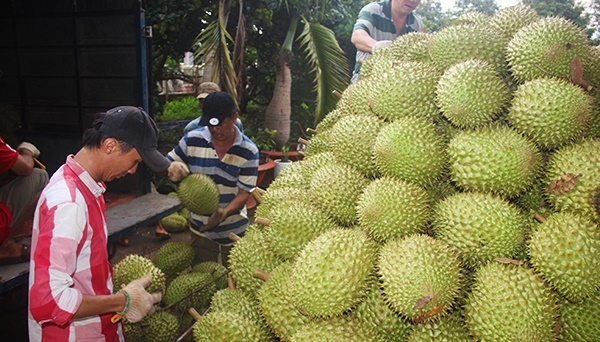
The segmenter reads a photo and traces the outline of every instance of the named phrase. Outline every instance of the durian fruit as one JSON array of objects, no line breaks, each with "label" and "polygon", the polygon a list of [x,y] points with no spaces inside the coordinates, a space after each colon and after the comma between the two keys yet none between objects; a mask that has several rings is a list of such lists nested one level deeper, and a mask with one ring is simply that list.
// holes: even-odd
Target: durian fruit
[{"label": "durian fruit", "polygon": [[600,320],[597,318],[600,317],[600,292],[578,303],[572,303],[560,297],[560,322],[561,326],[560,333],[560,342],[589,342],[600,341]]},{"label": "durian fruit", "polygon": [[400,36],[395,39],[389,48],[392,60],[400,61],[432,62],[432,60],[429,54],[429,42],[432,36],[432,34],[428,32],[422,32],[410,32]]},{"label": "durian fruit", "polygon": [[199,215],[210,215],[217,210],[219,203],[219,191],[216,185],[210,176],[200,173],[192,173],[183,179],[179,184],[177,192],[183,206],[193,213]]},{"label": "durian fruit", "polygon": [[600,232],[597,225],[591,221],[576,214],[568,212],[558,212],[547,217],[545,221],[541,223],[533,233],[529,243],[529,255],[534,268],[559,294],[572,302],[578,302],[597,293],[600,288]]},{"label": "durian fruit", "polygon": [[418,323],[436,319],[446,314],[451,308],[457,296],[461,283],[461,266],[457,254],[444,242],[423,234],[414,234],[390,241],[381,248],[377,262],[377,270],[382,282],[382,286],[386,300],[393,309],[414,323]]},{"label": "durian fruit", "polygon": [[266,323],[259,306],[257,299],[246,292],[238,289],[225,288],[216,292],[212,297],[210,307],[212,311],[228,311],[236,313],[254,322],[256,322],[267,335],[272,335],[271,331],[269,327]]},{"label": "durian fruit", "polygon": [[458,16],[457,18],[453,19],[450,25],[475,25],[479,24],[480,25],[489,23],[491,19],[490,15],[474,10],[470,10]]},{"label": "durian fruit", "polygon": [[451,175],[451,179],[461,188],[468,191],[491,192],[508,198],[515,197],[530,187],[539,174],[541,167],[541,155],[536,145],[509,127],[505,126],[494,125],[489,127],[483,127],[476,130],[459,132],[450,142],[448,147]]},{"label": "durian fruit", "polygon": [[[329,135],[329,141],[331,148],[333,154],[337,160],[353,166],[368,177],[373,178],[377,176],[378,172],[372,158],[372,146],[380,130],[385,124],[383,120],[374,116],[367,117],[363,116],[350,115],[341,118],[331,129]],[[359,139],[353,138],[358,131],[361,134]]]},{"label": "durian fruit", "polygon": [[327,215],[315,207],[305,202],[295,202],[287,200],[280,203],[281,205],[271,210],[270,215],[266,218],[271,221],[265,229],[265,237],[272,251],[283,260],[294,260],[306,243],[326,231],[339,226]]},{"label": "durian fruit", "polygon": [[473,192],[461,192],[445,198],[436,205],[433,211],[432,229],[436,238],[446,243],[456,251],[465,265],[471,268],[476,268],[496,258],[514,258],[519,251],[524,240],[527,229],[527,221],[522,212],[514,205],[496,195]]},{"label": "durian fruit", "polygon": [[240,290],[248,292],[254,296],[263,283],[263,281],[254,277],[254,272],[256,268],[261,269],[266,272],[270,272],[277,266],[284,261],[277,257],[268,244],[266,240],[264,231],[255,223],[248,228],[245,234],[240,240],[235,242],[233,247],[230,252],[228,261],[229,265],[230,274],[236,285]]},{"label": "durian fruit", "polygon": [[445,27],[436,32],[431,39],[430,48],[430,54],[434,62],[444,71],[453,65],[457,63],[471,59],[477,59],[482,60],[488,63],[500,74],[506,69],[506,63],[504,55],[505,44],[503,42],[502,35],[487,24],[459,24]]},{"label": "durian fruit", "polygon": [[383,341],[382,336],[375,329],[349,317],[335,317],[328,319],[313,321],[300,328],[291,338],[289,342],[313,342],[317,341],[340,342],[378,342]]},{"label": "durian fruit", "polygon": [[296,331],[314,319],[300,312],[292,300],[291,289],[289,285],[293,262],[283,262],[268,273],[268,280],[262,280],[264,282],[258,290],[257,295],[259,306],[266,323],[281,341],[289,341]]},{"label": "durian fruit", "polygon": [[544,77],[557,77],[570,79],[570,67],[572,59],[576,56],[583,58],[587,50],[588,40],[583,30],[567,19],[560,17],[552,17],[548,16],[536,21],[519,29],[508,43],[506,47],[506,56],[511,73],[517,81],[522,82]]},{"label": "durian fruit", "polygon": [[176,233],[185,231],[188,227],[188,222],[187,218],[183,216],[178,213],[172,213],[161,220],[163,227],[167,232],[172,233]]},{"label": "durian fruit", "polygon": [[[262,200],[255,210],[254,217],[262,217],[267,218],[271,216],[270,211],[278,207],[283,202],[307,202],[310,197],[309,193],[307,189],[293,186],[285,187],[278,187],[272,188],[272,182],[267,191],[262,196]],[[303,164],[304,160],[293,163],[290,167],[284,169],[284,171],[296,164]],[[279,177],[276,177],[274,181],[275,182]]]},{"label": "durian fruit", "polygon": [[246,342],[250,341],[255,342],[270,342],[270,336],[262,330],[259,324],[237,313],[229,311],[211,311],[194,324],[193,330],[194,342]]},{"label": "durian fruit", "polygon": [[[372,110],[369,98],[369,94],[372,89],[373,84],[376,82],[375,79],[369,78],[361,79],[361,82],[357,82],[349,85],[343,92],[341,97],[337,104],[336,109],[340,117],[334,117],[334,119],[348,115],[363,115],[367,116],[376,114]],[[317,125],[317,133],[316,137],[326,132],[324,129],[325,124],[329,124],[332,127],[327,120],[324,125]]]},{"label": "durian fruit", "polygon": [[412,325],[412,328],[405,342],[435,342],[439,341],[450,342],[463,342],[472,341],[469,335],[463,319],[458,313],[454,313],[444,317],[442,317],[438,321],[419,323],[421,324]]},{"label": "durian fruit", "polygon": [[388,121],[392,121],[409,116],[425,118],[432,120],[440,115],[435,102],[435,88],[442,73],[432,63],[422,62],[402,61],[397,63],[385,73],[367,80],[371,83],[369,92],[362,96],[368,96],[370,108],[380,117]]},{"label": "durian fruit", "polygon": [[312,156],[320,153],[329,151],[329,142],[328,140],[329,136],[326,132],[314,135],[309,141],[307,145],[306,151],[304,152],[306,157]]},{"label": "durian fruit", "polygon": [[167,284],[179,274],[191,266],[195,256],[195,252],[192,246],[188,242],[182,241],[175,242],[169,242],[160,247],[153,256],[151,260],[165,275]]},{"label": "durian fruit", "polygon": [[558,317],[558,308],[556,296],[540,276],[527,266],[492,261],[477,270],[471,292],[468,296],[464,311],[466,323],[470,333],[477,341],[485,342],[508,341],[556,341],[557,336],[554,330]]},{"label": "durian fruit", "polygon": [[440,178],[447,163],[446,145],[442,137],[436,133],[434,124],[423,118],[413,117],[407,117],[397,120],[382,128],[377,137],[373,149],[375,163],[381,174],[398,178],[412,182],[422,187],[427,188],[434,185]]},{"label": "durian fruit", "polygon": [[375,243],[359,230],[337,228],[325,232],[307,243],[295,260],[290,279],[291,294],[294,302],[300,311],[311,317],[330,317],[342,314],[358,304],[362,299],[375,263],[377,248]]},{"label": "durian fruit", "polygon": [[[144,320],[140,322],[143,327],[143,334],[144,338],[143,341],[150,342],[158,342],[173,341],[178,337],[179,327],[179,322],[176,316],[167,311],[159,310],[144,318]],[[129,334],[127,334],[127,341],[129,341]]]},{"label": "durian fruit", "polygon": [[343,163],[337,162],[320,167],[315,171],[311,180],[310,187],[311,199],[317,208],[332,218],[339,224],[343,226],[351,226],[357,222],[356,206],[360,193],[369,182],[368,178],[354,167]]},{"label": "durian fruit", "polygon": [[380,49],[371,54],[361,65],[360,72],[360,76],[361,80],[384,73],[393,67],[394,61],[392,57],[391,51],[389,47]]},{"label": "durian fruit", "polygon": [[282,170],[276,178],[269,184],[269,189],[282,189],[286,190],[296,188],[300,188],[300,189],[308,187],[309,179],[305,179],[301,171],[304,167],[303,161],[297,161]]},{"label": "durian fruit", "polygon": [[168,286],[162,300],[167,305],[174,305],[179,312],[186,312],[189,308],[193,308],[200,312],[206,310],[210,304],[211,298],[217,290],[213,279],[208,273],[200,272],[191,272],[177,276]]},{"label": "durian fruit", "polygon": [[113,291],[116,292],[121,289],[121,285],[126,285],[132,281],[143,277],[148,274],[152,275],[152,281],[146,289],[149,292],[155,292],[157,291],[164,292],[166,287],[165,280],[165,274],[149,259],[143,256],[134,254],[130,254],[113,266]]},{"label": "durian fruit", "polygon": [[376,330],[382,335],[383,341],[392,342],[405,342],[411,327],[411,323],[403,317],[395,312],[386,302],[377,277],[373,276],[371,284],[366,291],[365,299],[359,303],[356,307],[352,309],[348,315]]},{"label": "durian fruit", "polygon": [[437,85],[436,92],[436,101],[442,113],[446,117],[454,124],[462,128],[476,128],[491,122],[503,109],[509,103],[509,89],[494,69],[486,62],[474,59],[470,59],[453,65],[444,72]]},{"label": "durian fruit", "polygon": [[367,185],[359,197],[357,207],[357,214],[361,229],[368,233],[376,241],[382,243],[397,237],[418,232],[424,232],[431,216],[430,198],[427,192],[422,188],[413,183],[392,177],[385,176],[372,181]]},{"label": "durian fruit", "polygon": [[[600,92],[597,91],[593,93],[596,99],[593,103],[592,108],[592,116],[589,127],[587,132],[586,137],[592,139],[600,139],[600,102],[599,95],[600,97]],[[599,51],[598,53],[600,54],[600,49],[595,49]]]},{"label": "durian fruit", "polygon": [[545,179],[547,200],[556,211],[573,211],[600,224],[600,214],[594,210],[593,200],[596,190],[600,185],[600,144],[600,140],[594,139],[586,139],[561,148],[552,154],[546,168]]},{"label": "durian fruit", "polygon": [[510,6],[499,9],[491,18],[490,25],[503,34],[506,42],[510,41],[519,29],[536,21],[541,18],[533,8],[527,5],[518,4],[516,5]]},{"label": "durian fruit", "polygon": [[553,149],[558,148],[583,136],[589,126],[592,116],[592,107],[587,94],[581,88],[561,79],[549,78],[539,78],[520,84],[514,94],[507,118],[510,125],[520,132],[527,136],[540,147],[546,149]]},{"label": "durian fruit", "polygon": [[194,265],[191,270],[191,272],[201,272],[208,273],[212,278],[215,283],[215,285],[218,290],[226,288],[228,286],[227,281],[227,277],[229,272],[227,268],[221,264],[217,262],[213,261],[205,261]]}]

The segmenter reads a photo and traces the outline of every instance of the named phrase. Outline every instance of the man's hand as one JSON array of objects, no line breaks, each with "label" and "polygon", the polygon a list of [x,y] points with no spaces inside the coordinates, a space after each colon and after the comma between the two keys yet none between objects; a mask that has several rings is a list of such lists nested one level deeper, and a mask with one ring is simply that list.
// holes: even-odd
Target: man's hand
[{"label": "man's hand", "polygon": [[212,229],[216,227],[225,220],[226,217],[224,208],[218,208],[209,218],[207,223],[201,227],[200,232],[204,232]]},{"label": "man's hand", "polygon": [[179,161],[173,161],[170,165],[168,169],[168,179],[174,182],[177,182],[188,176],[190,172],[188,166],[185,164]]},{"label": "man's hand", "polygon": [[133,323],[138,322],[143,319],[146,315],[151,314],[155,311],[154,304],[160,302],[162,296],[160,292],[152,293],[148,293],[145,289],[152,281],[151,275],[147,275],[139,279],[132,281],[119,291],[120,292],[124,293],[127,299],[127,303],[124,309],[120,314],[124,316],[129,322]]},{"label": "man's hand", "polygon": [[28,142],[23,142],[19,144],[16,150],[19,151],[23,149],[26,150],[30,151],[33,158],[37,158],[40,154],[40,151],[32,144]]},{"label": "man's hand", "polygon": [[390,40],[381,40],[383,41],[379,41],[373,45],[372,50],[371,52],[373,53],[378,50],[384,48],[389,47],[392,43],[392,41]]}]

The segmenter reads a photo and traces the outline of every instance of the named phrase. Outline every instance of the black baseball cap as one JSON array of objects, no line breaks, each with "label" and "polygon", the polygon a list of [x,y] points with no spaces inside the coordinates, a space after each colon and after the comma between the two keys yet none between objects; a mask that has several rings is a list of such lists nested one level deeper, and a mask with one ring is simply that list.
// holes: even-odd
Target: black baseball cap
[{"label": "black baseball cap", "polygon": [[218,91],[208,94],[204,100],[202,107],[202,116],[199,123],[202,126],[220,126],[226,118],[234,116],[238,109],[233,98],[226,92]]},{"label": "black baseball cap", "polygon": [[167,170],[171,162],[157,150],[158,135],[158,130],[154,121],[145,111],[140,108],[131,106],[120,106],[108,110],[99,129],[103,133],[134,146],[146,165],[155,172],[159,172]]}]

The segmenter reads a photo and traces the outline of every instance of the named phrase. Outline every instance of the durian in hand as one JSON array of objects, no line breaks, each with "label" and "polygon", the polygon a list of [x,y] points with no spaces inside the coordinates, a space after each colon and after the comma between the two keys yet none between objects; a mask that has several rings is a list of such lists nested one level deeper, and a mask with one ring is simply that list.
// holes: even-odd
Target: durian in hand
[{"label": "durian in hand", "polygon": [[210,215],[217,210],[219,203],[219,191],[216,184],[210,176],[199,173],[193,173],[184,178],[178,185],[177,193],[184,207],[196,215]]}]

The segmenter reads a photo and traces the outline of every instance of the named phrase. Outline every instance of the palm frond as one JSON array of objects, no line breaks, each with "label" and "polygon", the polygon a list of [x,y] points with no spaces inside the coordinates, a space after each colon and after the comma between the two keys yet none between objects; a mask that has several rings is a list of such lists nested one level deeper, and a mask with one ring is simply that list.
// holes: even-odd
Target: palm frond
[{"label": "palm frond", "polygon": [[325,115],[335,108],[338,98],[333,92],[335,90],[342,92],[348,86],[350,77],[347,60],[332,31],[328,28],[318,23],[312,23],[303,18],[305,24],[302,32],[298,39],[306,55],[310,70],[315,76],[315,90],[317,94],[315,113],[315,125],[326,116]]}]

